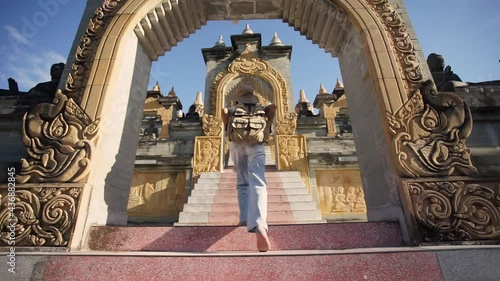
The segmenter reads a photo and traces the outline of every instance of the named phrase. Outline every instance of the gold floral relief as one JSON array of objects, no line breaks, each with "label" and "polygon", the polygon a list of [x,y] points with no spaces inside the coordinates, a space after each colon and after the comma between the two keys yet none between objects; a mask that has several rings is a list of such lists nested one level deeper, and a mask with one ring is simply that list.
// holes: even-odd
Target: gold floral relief
[{"label": "gold floral relief", "polygon": [[223,124],[222,119],[216,116],[212,115],[204,114],[202,118],[203,131],[205,136],[218,136],[218,137],[222,136]]},{"label": "gold floral relief", "polygon": [[340,170],[320,170],[316,171],[316,178],[321,210],[322,214],[361,213],[366,213],[366,205],[359,169],[342,169]]},{"label": "gold floral relief", "polygon": [[196,136],[195,139],[195,147],[193,159],[193,173],[197,175],[203,172],[220,172],[221,168],[222,139],[222,137],[218,136],[202,136],[204,137]]},{"label": "gold floral relief", "polygon": [[298,135],[276,135],[277,139],[278,147],[277,151],[278,153],[278,170],[283,171],[299,171],[302,179],[304,183],[310,192],[309,171],[309,165],[307,155],[307,149],[306,140],[304,136]]},{"label": "gold floral relief", "polygon": [[182,209],[184,199],[185,183],[186,177],[185,173],[147,172],[140,172],[136,171],[133,176],[128,204],[128,216],[145,218],[146,217],[176,217]]},{"label": "gold floral relief", "polygon": [[278,119],[276,123],[276,131],[277,135],[294,135],[296,131],[297,124],[296,123],[297,118],[297,114],[293,113],[289,113],[284,116]]}]

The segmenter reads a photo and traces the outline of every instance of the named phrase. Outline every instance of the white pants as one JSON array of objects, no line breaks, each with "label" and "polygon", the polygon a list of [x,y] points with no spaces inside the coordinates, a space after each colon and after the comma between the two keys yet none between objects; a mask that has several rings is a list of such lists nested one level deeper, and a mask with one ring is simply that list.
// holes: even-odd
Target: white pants
[{"label": "white pants", "polygon": [[238,200],[240,212],[240,222],[246,222],[248,231],[253,233],[258,225],[263,226],[267,231],[268,227],[266,222],[267,216],[267,191],[265,177],[265,144],[241,144],[230,142],[230,149],[231,157],[234,163],[237,174],[237,186]]}]

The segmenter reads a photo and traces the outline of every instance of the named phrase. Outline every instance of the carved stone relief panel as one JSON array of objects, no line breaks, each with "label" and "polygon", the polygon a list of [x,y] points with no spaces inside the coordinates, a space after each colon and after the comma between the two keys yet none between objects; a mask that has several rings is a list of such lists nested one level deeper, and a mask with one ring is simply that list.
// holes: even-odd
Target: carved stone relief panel
[{"label": "carved stone relief panel", "polygon": [[204,172],[221,172],[221,165],[222,141],[222,137],[218,136],[196,136],[195,139],[195,146],[193,160],[193,171],[194,175]]},{"label": "carved stone relief panel", "polygon": [[471,241],[494,240],[500,243],[500,180],[480,180],[471,178],[451,177],[445,180],[441,179],[413,179],[403,181],[403,201],[404,210],[416,244],[428,242],[452,242]]},{"label": "carved stone relief panel", "polygon": [[16,179],[19,183],[34,182],[80,182],[85,179],[90,171],[91,159],[95,150],[95,143],[99,126],[99,119],[93,121],[73,100],[69,99],[59,89],[52,104],[39,104],[23,117],[23,126],[21,130],[21,136],[28,155],[26,159],[21,159],[21,170]]},{"label": "carved stone relief panel", "polygon": [[223,122],[221,118],[217,117],[218,116],[203,114],[202,119],[203,131],[205,136],[222,136],[223,124]]},{"label": "carved stone relief panel", "polygon": [[411,98],[393,115],[387,112],[390,128],[390,132],[394,138],[393,143],[398,157],[400,173],[406,177],[434,177],[455,175],[476,176],[478,172],[471,162],[470,152],[465,143],[466,138],[470,135],[472,128],[472,119],[469,107],[456,95],[449,93],[438,93],[432,81],[428,79],[420,89],[413,92]]},{"label": "carved stone relief panel", "polygon": [[309,173],[309,165],[307,155],[307,146],[305,137],[301,135],[276,135],[277,139],[278,149],[277,148],[278,156],[278,170],[283,171],[300,171],[302,179],[304,183],[310,192]]},{"label": "carved stone relief panel", "polygon": [[340,169],[336,170],[316,170],[316,178],[321,211],[325,215],[334,214],[353,213],[366,214],[366,207],[365,200],[360,173],[358,169]]},{"label": "carved stone relief panel", "polygon": [[146,217],[176,217],[183,208],[184,197],[186,177],[186,173],[146,172],[136,172],[133,175],[128,205],[128,216],[145,218]]},{"label": "carved stone relief panel", "polygon": [[[9,237],[13,237],[15,242],[15,247],[37,247],[41,246],[56,247],[69,247],[76,223],[77,216],[81,201],[82,191],[86,188],[84,184],[26,184],[17,186],[13,203],[8,195],[8,189],[7,185],[0,185],[0,247],[9,246]],[[13,228],[9,228],[12,224]]]}]

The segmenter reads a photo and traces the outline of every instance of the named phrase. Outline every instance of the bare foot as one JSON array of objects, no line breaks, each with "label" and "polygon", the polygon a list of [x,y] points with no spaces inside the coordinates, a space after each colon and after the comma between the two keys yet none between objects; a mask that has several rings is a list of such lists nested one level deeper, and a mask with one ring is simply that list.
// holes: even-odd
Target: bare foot
[{"label": "bare foot", "polygon": [[270,244],[266,229],[262,226],[257,226],[256,229],[257,247],[260,252],[267,252],[270,248]]}]

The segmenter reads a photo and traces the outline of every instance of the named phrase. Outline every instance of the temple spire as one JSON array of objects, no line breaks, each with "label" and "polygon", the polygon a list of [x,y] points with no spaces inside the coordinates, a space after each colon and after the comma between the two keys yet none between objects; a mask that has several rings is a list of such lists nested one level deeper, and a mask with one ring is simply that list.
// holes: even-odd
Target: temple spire
[{"label": "temple spire", "polygon": [[320,84],[319,94],[326,94],[328,93],[323,84]]},{"label": "temple spire", "polygon": [[197,105],[203,105],[202,94],[202,92],[197,92],[197,94],[195,102],[192,104]]},{"label": "temple spire", "polygon": [[305,92],[302,88],[299,93],[300,94],[299,101],[300,102],[309,102],[306,97]]},{"label": "temple spire", "polygon": [[335,90],[339,90],[344,89],[344,86],[342,82],[337,78],[336,87],[335,85]]},{"label": "temple spire", "polygon": [[168,96],[173,97],[177,96],[176,95],[174,88],[174,87],[173,85],[170,91],[169,90]]},{"label": "temple spire", "polygon": [[160,88],[158,80],[154,86],[153,85],[152,91],[155,91],[160,92]]},{"label": "temple spire", "polygon": [[275,32],[273,37],[270,42],[270,46],[283,46],[283,44],[279,37],[278,36],[276,32]]},{"label": "temple spire", "polygon": [[250,34],[254,34],[253,30],[251,29],[250,28],[249,24],[246,24],[246,26],[242,33],[244,35]]},{"label": "temple spire", "polygon": [[218,40],[215,44],[214,47],[224,47],[226,46],[224,40],[223,42],[223,38],[222,35],[220,35]]}]

